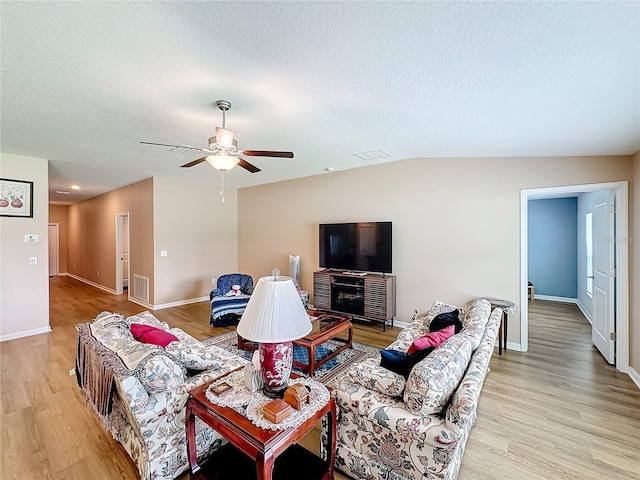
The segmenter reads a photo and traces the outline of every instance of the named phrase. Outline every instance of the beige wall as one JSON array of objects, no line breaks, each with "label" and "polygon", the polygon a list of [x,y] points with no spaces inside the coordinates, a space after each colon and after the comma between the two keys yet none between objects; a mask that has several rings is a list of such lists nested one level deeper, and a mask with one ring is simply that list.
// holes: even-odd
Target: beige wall
[{"label": "beige wall", "polygon": [[[414,309],[426,310],[435,299],[466,305],[475,296],[495,296],[519,302],[520,269],[520,189],[629,180],[632,172],[631,157],[563,157],[556,158],[413,159],[239,190],[239,268],[256,277],[269,274],[274,265],[288,273],[288,254],[301,254],[301,287],[312,292],[312,272],[318,269],[318,224],[327,222],[393,220],[393,272],[397,277],[397,311],[399,320],[408,321]],[[520,344],[519,313],[509,321],[509,342]]]},{"label": "beige wall", "polygon": [[70,205],[68,212],[68,273],[115,291],[116,285],[116,232],[116,214],[129,212],[130,244],[130,279],[135,274],[150,278],[150,296],[153,297],[153,180],[149,179],[124,187],[80,203]]},{"label": "beige wall", "polygon": [[629,243],[630,255],[630,274],[631,278],[630,291],[630,310],[631,314],[630,325],[630,365],[635,370],[636,375],[640,375],[640,151],[633,156],[633,174],[630,191],[631,218],[630,225],[631,238]]},{"label": "beige wall", "polygon": [[[0,217],[0,341],[50,331],[49,324],[48,242],[48,161],[43,159],[0,153],[0,177],[33,182],[33,218]],[[36,234],[40,237],[38,243],[25,243],[25,234]],[[37,265],[29,265],[30,257],[37,257]]]},{"label": "beige wall", "polygon": [[[155,241],[154,251],[155,273],[155,305],[164,305],[208,296],[213,287],[212,278],[222,274],[236,272],[238,267],[237,232],[237,190],[229,190],[225,191],[225,203],[221,201],[218,188],[209,184],[173,179],[155,177],[153,194]],[[167,250],[167,257],[160,257],[160,250]]]},{"label": "beige wall", "polygon": [[68,205],[55,205],[49,204],[49,223],[57,223],[59,226],[59,273],[67,273],[68,234]]}]

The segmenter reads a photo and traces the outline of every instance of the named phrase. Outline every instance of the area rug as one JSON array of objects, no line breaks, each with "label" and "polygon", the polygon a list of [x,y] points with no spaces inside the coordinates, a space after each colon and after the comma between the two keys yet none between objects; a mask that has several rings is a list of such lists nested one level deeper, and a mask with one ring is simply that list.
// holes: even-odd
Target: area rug
[{"label": "area rug", "polygon": [[[369,358],[379,358],[379,348],[357,342],[353,342],[353,348],[345,350],[316,370],[315,374],[312,378],[332,388],[337,385],[352,364],[364,361]],[[237,336],[235,332],[229,332],[203,340],[206,345],[215,345],[226,350],[250,360],[254,352],[237,348]],[[316,349],[316,360],[321,359],[330,352],[338,348],[342,343],[331,340],[326,342]],[[307,350],[299,347],[295,347],[294,355],[297,361],[308,364],[308,357]],[[303,376],[308,377],[308,374],[294,367],[294,371]]]}]

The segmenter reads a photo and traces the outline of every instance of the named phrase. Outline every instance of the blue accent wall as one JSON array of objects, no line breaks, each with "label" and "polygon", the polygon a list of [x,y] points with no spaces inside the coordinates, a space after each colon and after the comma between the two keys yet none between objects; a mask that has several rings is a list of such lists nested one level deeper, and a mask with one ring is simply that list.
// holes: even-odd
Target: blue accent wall
[{"label": "blue accent wall", "polygon": [[528,261],[529,281],[535,285],[535,294],[563,297],[575,299],[578,293],[577,250],[577,198],[561,198],[557,199],[531,200],[528,203]]}]

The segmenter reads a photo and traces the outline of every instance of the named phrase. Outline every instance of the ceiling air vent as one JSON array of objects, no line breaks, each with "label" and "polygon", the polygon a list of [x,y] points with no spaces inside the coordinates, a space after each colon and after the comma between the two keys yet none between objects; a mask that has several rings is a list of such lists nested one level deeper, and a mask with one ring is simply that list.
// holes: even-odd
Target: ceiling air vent
[{"label": "ceiling air vent", "polygon": [[362,160],[367,161],[388,158],[392,156],[382,150],[372,150],[368,151],[356,153],[352,154]]}]

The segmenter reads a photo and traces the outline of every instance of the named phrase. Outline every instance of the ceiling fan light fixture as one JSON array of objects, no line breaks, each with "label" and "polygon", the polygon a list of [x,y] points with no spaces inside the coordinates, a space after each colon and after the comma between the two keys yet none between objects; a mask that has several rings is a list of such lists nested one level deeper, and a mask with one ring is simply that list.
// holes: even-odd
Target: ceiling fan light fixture
[{"label": "ceiling fan light fixture", "polygon": [[219,127],[215,128],[216,133],[215,137],[219,146],[226,149],[231,149],[233,145],[234,135],[232,131]]},{"label": "ceiling fan light fixture", "polygon": [[206,161],[212,166],[218,170],[223,172],[231,169],[238,164],[240,159],[237,157],[233,157],[226,155],[210,155],[206,157]]}]

